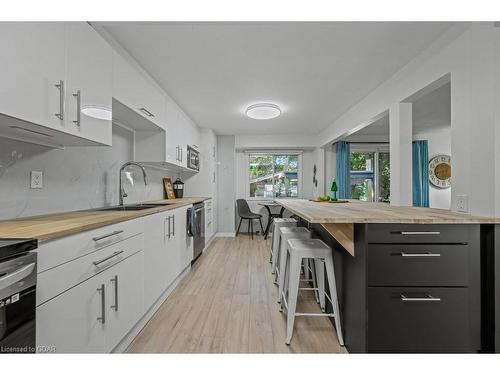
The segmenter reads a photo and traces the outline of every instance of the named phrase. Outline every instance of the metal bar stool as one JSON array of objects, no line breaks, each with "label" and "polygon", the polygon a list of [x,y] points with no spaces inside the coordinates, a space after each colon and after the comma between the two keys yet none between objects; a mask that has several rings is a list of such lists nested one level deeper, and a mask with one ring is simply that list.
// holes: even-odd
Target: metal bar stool
[{"label": "metal bar stool", "polygon": [[271,270],[272,274],[275,274],[275,270],[280,250],[281,242],[280,227],[296,227],[297,223],[297,219],[287,218],[275,218],[273,221],[272,239],[271,246]]},{"label": "metal bar stool", "polygon": [[[286,263],[283,270],[284,276],[284,284],[280,294],[281,302],[281,310],[284,306],[287,312],[287,333],[286,344],[289,345],[292,339],[295,317],[298,316],[324,316],[333,317],[338,339],[341,346],[344,346],[336,286],[332,249],[322,241],[318,239],[299,239],[295,238],[287,240],[286,245]],[[304,259],[313,259],[325,264],[330,292],[330,296],[325,295],[333,306],[333,313],[318,313],[296,312],[297,299],[299,287],[301,266]]]},{"label": "metal bar stool", "polygon": [[[278,282],[279,290],[278,298],[278,302],[280,302],[280,297],[283,290],[284,280],[285,275],[283,271],[285,266],[287,251],[287,240],[295,238],[309,239],[311,235],[309,230],[304,227],[293,227],[285,226],[279,228],[279,235],[281,239],[280,247],[279,252],[279,259],[276,265],[275,270],[275,282]],[[304,273],[306,277],[307,281],[313,281],[308,278],[307,274],[305,271]],[[305,270],[309,267],[304,267],[304,272]]]}]

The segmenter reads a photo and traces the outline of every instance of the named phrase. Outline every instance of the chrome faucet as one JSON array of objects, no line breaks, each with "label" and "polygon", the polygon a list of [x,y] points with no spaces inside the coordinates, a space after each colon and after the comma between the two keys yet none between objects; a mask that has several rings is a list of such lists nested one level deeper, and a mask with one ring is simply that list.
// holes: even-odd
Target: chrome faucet
[{"label": "chrome faucet", "polygon": [[125,163],[121,166],[121,167],[119,171],[119,205],[123,205],[123,198],[128,196],[125,192],[123,188],[122,181],[122,173],[127,166],[133,165],[138,167],[141,168],[143,175],[144,180],[144,184],[147,185],[147,177],[145,169],[142,165],[136,162],[130,161]]}]

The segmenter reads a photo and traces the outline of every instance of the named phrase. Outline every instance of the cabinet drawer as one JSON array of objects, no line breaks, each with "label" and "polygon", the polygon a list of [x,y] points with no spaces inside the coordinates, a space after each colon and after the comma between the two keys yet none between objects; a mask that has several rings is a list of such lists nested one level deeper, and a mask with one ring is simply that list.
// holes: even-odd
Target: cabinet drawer
[{"label": "cabinet drawer", "polygon": [[462,243],[468,243],[471,239],[474,232],[479,233],[479,225],[453,224],[440,225],[426,224],[367,224],[367,237],[367,243],[451,243],[455,244]]},{"label": "cabinet drawer", "polygon": [[368,267],[368,285],[373,286],[467,286],[469,282],[469,269],[471,265],[469,261],[470,245],[448,245],[402,244],[376,245],[372,244],[367,247]]},{"label": "cabinet drawer", "polygon": [[131,220],[83,232],[44,243],[38,248],[38,272],[41,272],[77,258],[119,242],[143,232],[143,221],[140,217],[139,219]]},{"label": "cabinet drawer", "polygon": [[368,352],[472,352],[480,349],[479,306],[475,309],[469,309],[469,288],[388,288],[374,287],[368,289]]},{"label": "cabinet drawer", "polygon": [[58,295],[80,283],[98,274],[124,259],[143,249],[143,237],[141,233],[128,239],[104,248],[60,265],[51,269],[42,272],[38,274],[37,285],[37,306]]}]

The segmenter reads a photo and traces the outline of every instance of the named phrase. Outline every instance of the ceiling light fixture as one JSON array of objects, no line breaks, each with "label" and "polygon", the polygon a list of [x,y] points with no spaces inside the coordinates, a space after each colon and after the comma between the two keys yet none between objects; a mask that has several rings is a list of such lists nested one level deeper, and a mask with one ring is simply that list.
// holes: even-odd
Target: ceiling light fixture
[{"label": "ceiling light fixture", "polygon": [[85,105],[87,106],[82,106],[81,112],[85,115],[90,117],[108,121],[112,120],[112,112],[110,108],[102,106],[96,105]]},{"label": "ceiling light fixture", "polygon": [[247,116],[253,119],[262,120],[272,119],[277,117],[281,115],[281,111],[280,107],[274,104],[270,103],[258,103],[252,105],[247,108],[246,113]]}]

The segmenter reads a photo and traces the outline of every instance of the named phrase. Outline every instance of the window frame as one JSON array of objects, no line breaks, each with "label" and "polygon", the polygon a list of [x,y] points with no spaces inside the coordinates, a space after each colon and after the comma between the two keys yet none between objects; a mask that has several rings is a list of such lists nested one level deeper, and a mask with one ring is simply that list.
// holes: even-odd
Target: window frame
[{"label": "window frame", "polygon": [[[287,199],[302,199],[302,160],[303,152],[299,151],[294,151],[286,150],[280,151],[254,150],[245,151],[246,157],[246,167],[245,174],[246,178],[245,187],[245,192],[246,200],[253,201],[273,201],[276,197],[271,198],[263,197],[250,197],[250,176],[249,169],[250,159],[251,155],[294,155],[298,156],[298,170],[297,197],[287,197]],[[273,157],[273,189],[274,187],[274,170],[275,166]]]},{"label": "window frame", "polygon": [[[374,153],[373,170],[374,200],[369,202],[379,203],[378,199],[380,191],[379,180],[380,179],[379,172],[379,154],[383,152],[390,153],[390,147],[388,143],[350,143],[350,153]],[[350,187],[351,185],[352,172],[356,172],[351,170],[349,171]],[[350,154],[349,159],[350,161]]]}]

